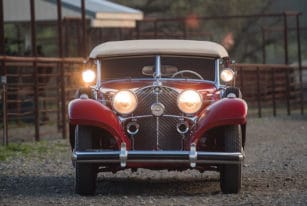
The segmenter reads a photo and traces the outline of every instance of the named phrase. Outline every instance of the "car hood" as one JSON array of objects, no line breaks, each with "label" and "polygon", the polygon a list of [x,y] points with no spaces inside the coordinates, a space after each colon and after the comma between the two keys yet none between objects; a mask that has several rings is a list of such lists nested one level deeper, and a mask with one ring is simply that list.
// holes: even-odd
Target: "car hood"
[{"label": "car hood", "polygon": [[[210,93],[213,93],[217,91],[217,89],[214,83],[205,81],[194,81],[182,79],[178,80],[170,79],[162,79],[158,81],[164,86],[175,88],[181,90],[189,89],[200,90],[205,90]],[[135,89],[147,86],[153,85],[156,80],[152,79],[123,79],[119,80],[105,81],[100,85],[105,89],[112,89],[116,90],[131,89]]]}]

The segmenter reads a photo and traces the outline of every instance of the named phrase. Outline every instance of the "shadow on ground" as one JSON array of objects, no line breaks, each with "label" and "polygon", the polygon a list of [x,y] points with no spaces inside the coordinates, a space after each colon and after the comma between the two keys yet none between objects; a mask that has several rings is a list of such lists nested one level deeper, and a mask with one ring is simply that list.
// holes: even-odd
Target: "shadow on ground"
[{"label": "shadow on ground", "polygon": [[[217,194],[220,192],[219,185],[219,179],[210,177],[200,177],[182,179],[176,178],[156,178],[152,179],[150,178],[126,177],[99,177],[97,183],[97,195],[117,196],[118,195],[144,195],[142,196],[151,195],[175,195],[173,196],[182,195],[194,196],[193,195]],[[74,182],[73,176],[0,176],[0,196],[40,196],[38,197],[47,196],[45,197],[75,195],[73,188]]]}]

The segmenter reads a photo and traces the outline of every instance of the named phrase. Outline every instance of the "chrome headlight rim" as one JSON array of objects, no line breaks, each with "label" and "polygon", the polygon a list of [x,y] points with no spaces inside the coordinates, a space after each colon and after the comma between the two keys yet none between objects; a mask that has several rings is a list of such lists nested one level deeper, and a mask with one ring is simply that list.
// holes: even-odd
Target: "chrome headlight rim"
[{"label": "chrome headlight rim", "polygon": [[[114,111],[119,114],[122,115],[128,115],[132,113],[136,110],[138,104],[138,100],[136,94],[130,90],[119,90],[113,95],[111,104]],[[118,95],[132,95],[129,97],[134,97],[131,99],[132,101],[133,106],[126,111],[122,111],[124,110],[119,109],[118,105],[116,105],[116,99],[119,98]]]},{"label": "chrome headlight rim", "polygon": [[[196,90],[192,89],[186,89],[182,91],[181,91],[178,96],[177,99],[177,106],[181,112],[188,116],[192,116],[196,114],[198,112],[199,112],[202,107],[203,103],[203,99],[201,94]],[[199,98],[199,105],[192,111],[188,111],[182,108],[180,104],[181,99],[182,95],[186,94],[187,92],[191,92],[195,94],[196,95],[194,96]]]},{"label": "chrome headlight rim", "polygon": [[222,70],[220,74],[220,77],[222,81],[226,83],[230,82],[234,80],[235,72],[230,68],[226,68]]}]

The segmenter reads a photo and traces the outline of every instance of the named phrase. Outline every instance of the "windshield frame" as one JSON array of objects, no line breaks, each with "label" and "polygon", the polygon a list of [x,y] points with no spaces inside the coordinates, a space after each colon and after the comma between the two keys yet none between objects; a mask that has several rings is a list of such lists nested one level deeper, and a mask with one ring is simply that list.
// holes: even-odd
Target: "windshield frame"
[{"label": "windshield frame", "polygon": [[[143,80],[141,79],[147,80],[149,79],[158,80],[160,79],[173,81],[175,80],[179,81],[184,80],[184,81],[201,82],[206,82],[213,83],[217,88],[221,88],[219,75],[220,71],[220,63],[222,60],[218,58],[214,58],[205,56],[199,56],[179,55],[144,55],[144,57],[149,56],[155,58],[155,63],[154,67],[155,71],[155,76],[151,77],[134,78],[125,78],[127,79],[134,79]],[[206,79],[203,80],[199,79],[187,78],[183,79],[177,78],[176,79],[168,77],[163,77],[163,75],[161,75],[161,58],[166,57],[164,56],[177,57],[188,57],[203,58],[212,59],[214,62],[214,80],[210,80]],[[132,57],[134,56],[117,56],[119,57],[105,58],[98,58],[96,59],[97,71],[97,78],[96,87],[99,88],[101,87],[101,82],[106,82],[120,80],[120,78],[118,79],[114,79],[102,80],[102,69],[103,61],[106,59],[123,58],[127,58]]]}]

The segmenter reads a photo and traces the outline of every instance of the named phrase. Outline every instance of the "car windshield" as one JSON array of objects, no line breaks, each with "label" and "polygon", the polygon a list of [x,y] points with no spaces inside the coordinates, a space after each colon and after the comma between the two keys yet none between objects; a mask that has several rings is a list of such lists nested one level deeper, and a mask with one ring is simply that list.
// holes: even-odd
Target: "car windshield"
[{"label": "car windshield", "polygon": [[[184,56],[167,56],[163,55],[165,56],[161,56],[161,74],[162,78],[172,78],[195,79],[202,79],[210,81],[214,81],[215,77],[215,59],[211,58],[198,57]],[[126,57],[106,58],[102,59],[102,80],[109,80],[131,78],[131,79],[140,78],[153,78],[155,70],[155,56],[153,55],[151,56],[132,56]]]}]

